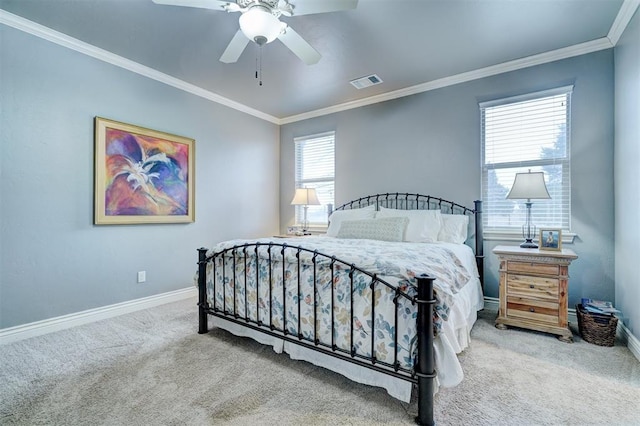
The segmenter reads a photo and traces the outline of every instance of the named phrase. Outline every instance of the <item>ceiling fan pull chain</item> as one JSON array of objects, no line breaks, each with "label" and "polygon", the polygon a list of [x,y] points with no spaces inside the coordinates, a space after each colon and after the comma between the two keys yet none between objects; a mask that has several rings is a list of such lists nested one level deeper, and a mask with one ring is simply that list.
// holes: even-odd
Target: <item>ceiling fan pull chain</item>
[{"label": "ceiling fan pull chain", "polygon": [[259,85],[262,86],[262,53],[263,47],[261,46],[259,46]]},{"label": "ceiling fan pull chain", "polygon": [[257,46],[256,44],[258,50],[256,54],[256,65],[255,78],[259,80],[259,85],[262,86],[262,46],[257,44]]},{"label": "ceiling fan pull chain", "polygon": [[258,52],[256,52],[255,63],[255,78],[258,79]]},{"label": "ceiling fan pull chain", "polygon": [[259,78],[260,80],[260,86],[262,86],[262,46],[258,46],[258,68],[256,71],[256,78]]}]

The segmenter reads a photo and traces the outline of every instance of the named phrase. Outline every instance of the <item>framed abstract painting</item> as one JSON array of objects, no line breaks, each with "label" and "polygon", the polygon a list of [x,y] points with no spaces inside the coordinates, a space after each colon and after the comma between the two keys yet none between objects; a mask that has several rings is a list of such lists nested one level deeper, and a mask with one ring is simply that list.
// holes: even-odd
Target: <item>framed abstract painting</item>
[{"label": "framed abstract painting", "polygon": [[94,223],[98,225],[122,224],[177,223],[188,223],[195,221],[195,205],[194,194],[195,140],[99,117],[95,117],[95,178]]}]

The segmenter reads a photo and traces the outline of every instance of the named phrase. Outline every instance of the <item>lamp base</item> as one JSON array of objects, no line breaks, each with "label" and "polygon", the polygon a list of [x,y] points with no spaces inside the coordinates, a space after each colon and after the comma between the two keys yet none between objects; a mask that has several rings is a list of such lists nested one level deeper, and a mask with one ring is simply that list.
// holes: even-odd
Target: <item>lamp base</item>
[{"label": "lamp base", "polygon": [[523,248],[529,248],[536,249],[540,247],[532,241],[531,239],[527,239],[526,241],[520,244],[520,247]]}]

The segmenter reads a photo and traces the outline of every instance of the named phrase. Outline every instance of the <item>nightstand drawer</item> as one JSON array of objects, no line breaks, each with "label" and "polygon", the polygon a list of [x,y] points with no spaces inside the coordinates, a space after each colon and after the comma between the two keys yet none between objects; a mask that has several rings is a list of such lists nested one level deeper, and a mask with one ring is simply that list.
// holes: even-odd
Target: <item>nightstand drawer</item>
[{"label": "nightstand drawer", "polygon": [[558,290],[559,284],[557,278],[549,278],[515,274],[509,274],[507,278],[507,294],[510,296],[514,296],[526,298],[550,300],[558,302]]},{"label": "nightstand drawer", "polygon": [[535,273],[533,274],[555,275],[559,274],[559,265],[528,262],[509,261],[507,264],[507,272]]},{"label": "nightstand drawer", "polygon": [[558,324],[559,308],[558,303],[548,302],[539,300],[514,297],[508,297],[507,302],[507,315],[516,318],[521,318],[529,320],[543,322],[551,324]]},{"label": "nightstand drawer", "polygon": [[553,253],[527,248],[508,246],[497,246],[492,250],[498,257],[500,267],[499,296],[499,309],[495,324],[498,329],[505,329],[510,326],[557,334],[562,341],[572,342],[572,332],[568,326],[568,269],[571,262],[578,257],[572,250],[566,249]]}]

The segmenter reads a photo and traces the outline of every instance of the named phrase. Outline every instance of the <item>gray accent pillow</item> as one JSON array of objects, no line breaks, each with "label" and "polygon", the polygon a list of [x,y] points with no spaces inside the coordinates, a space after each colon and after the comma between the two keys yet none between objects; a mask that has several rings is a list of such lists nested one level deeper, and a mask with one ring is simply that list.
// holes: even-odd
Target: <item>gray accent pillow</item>
[{"label": "gray accent pillow", "polygon": [[337,238],[360,239],[368,239],[384,241],[403,241],[403,236],[409,222],[409,218],[405,217],[391,217],[387,218],[352,220],[343,220],[336,236]]},{"label": "gray accent pillow", "polygon": [[341,225],[342,221],[347,220],[374,219],[376,213],[374,204],[363,208],[360,208],[334,211],[329,218],[329,226],[327,230],[327,235],[333,237],[337,237],[338,232]]}]

